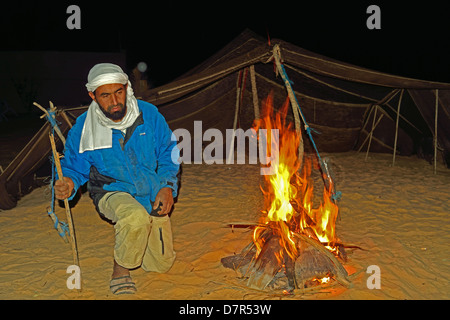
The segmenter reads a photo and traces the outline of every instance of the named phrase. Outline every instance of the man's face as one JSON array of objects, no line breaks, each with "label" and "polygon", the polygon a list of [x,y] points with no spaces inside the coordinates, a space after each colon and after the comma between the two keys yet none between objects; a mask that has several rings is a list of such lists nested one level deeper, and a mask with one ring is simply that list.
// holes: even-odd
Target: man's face
[{"label": "man's face", "polygon": [[90,97],[97,102],[105,116],[109,118],[115,122],[121,121],[125,115],[127,110],[126,101],[126,93],[127,85],[119,84],[108,84],[98,87],[95,91],[95,93],[89,92]]}]

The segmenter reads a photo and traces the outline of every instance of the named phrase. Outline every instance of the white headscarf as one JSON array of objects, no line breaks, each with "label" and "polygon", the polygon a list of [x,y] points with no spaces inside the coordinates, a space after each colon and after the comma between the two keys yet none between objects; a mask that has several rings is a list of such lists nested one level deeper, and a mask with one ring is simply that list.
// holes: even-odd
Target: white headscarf
[{"label": "white headscarf", "polygon": [[102,85],[119,83],[124,85],[128,83],[127,90],[127,98],[126,102],[127,110],[126,114],[120,122],[115,122],[105,116],[101,110],[99,105],[93,100],[89,107],[86,119],[82,130],[79,153],[89,150],[112,148],[112,129],[124,130],[132,125],[139,115],[139,111],[136,99],[130,82],[127,76],[119,66],[108,63],[102,63],[94,66],[90,71],[88,75],[88,82],[86,85],[88,91],[93,92]]}]

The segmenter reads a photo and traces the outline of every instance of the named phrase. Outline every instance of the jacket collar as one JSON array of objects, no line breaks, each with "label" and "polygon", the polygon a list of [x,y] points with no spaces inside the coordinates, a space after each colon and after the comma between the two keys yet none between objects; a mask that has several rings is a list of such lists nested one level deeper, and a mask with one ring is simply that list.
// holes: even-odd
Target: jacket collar
[{"label": "jacket collar", "polygon": [[136,119],[134,123],[128,128],[127,127],[126,133],[124,139],[123,146],[121,147],[124,147],[127,142],[131,137],[135,130],[139,125],[144,124],[144,121],[142,111],[141,111],[139,115]]}]

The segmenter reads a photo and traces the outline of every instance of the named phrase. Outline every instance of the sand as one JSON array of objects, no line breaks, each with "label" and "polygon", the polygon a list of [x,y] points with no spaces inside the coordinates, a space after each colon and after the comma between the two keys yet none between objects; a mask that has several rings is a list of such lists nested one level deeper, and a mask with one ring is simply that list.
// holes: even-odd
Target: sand
[{"label": "sand", "polygon": [[[249,289],[235,271],[223,267],[219,259],[238,252],[250,242],[251,231],[244,229],[231,229],[225,224],[240,221],[258,221],[263,200],[259,186],[260,182],[259,167],[255,165],[183,165],[181,187],[172,217],[174,242],[177,258],[171,270],[165,274],[148,273],[140,269],[132,271],[132,276],[137,283],[138,293],[131,296],[113,296],[109,290],[109,281],[112,270],[113,226],[99,217],[87,193],[83,194],[80,200],[72,209],[80,259],[82,290],[69,290],[66,285],[68,267],[73,264],[71,246],[63,241],[54,228],[46,212],[50,202],[50,188],[42,187],[23,197],[15,209],[0,211],[0,299],[56,300],[79,299],[103,299],[107,300],[138,299],[166,300],[203,299],[239,300],[244,299],[281,299],[290,300],[315,299],[450,299],[449,281],[450,263],[448,250],[450,219],[450,170],[438,163],[437,175],[426,161],[413,157],[398,157],[393,168],[390,154],[371,154],[366,162],[364,153],[351,152],[324,155],[329,158],[336,176],[337,188],[343,195],[339,203],[341,219],[337,222],[337,233],[342,242],[357,245],[366,250],[348,250],[349,259],[344,266],[352,275],[353,288],[344,288],[338,284],[320,292],[305,293],[297,292],[291,296]],[[368,289],[367,281],[371,275],[366,272],[370,265],[379,266],[381,289]],[[66,221],[64,208],[58,206],[56,212],[60,220]]]}]

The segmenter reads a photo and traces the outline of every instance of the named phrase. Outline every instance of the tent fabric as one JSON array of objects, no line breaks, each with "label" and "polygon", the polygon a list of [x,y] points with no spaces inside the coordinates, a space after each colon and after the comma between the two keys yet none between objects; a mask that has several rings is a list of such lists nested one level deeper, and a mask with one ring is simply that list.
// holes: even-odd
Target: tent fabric
[{"label": "tent fabric", "polygon": [[[450,138],[446,124],[449,118],[447,97],[450,96],[450,84],[402,77],[371,70],[331,59],[306,50],[282,40],[272,39],[270,46],[266,40],[246,29],[242,34],[221,50],[201,64],[169,84],[149,90],[143,94],[145,99],[157,105],[173,129],[186,128],[191,131],[195,120],[202,120],[204,130],[214,126],[220,129],[232,128],[236,94],[236,82],[239,70],[255,65],[258,97],[260,102],[272,91],[275,97],[275,106],[281,106],[287,95],[283,82],[275,74],[273,64],[270,60],[272,53],[272,46],[276,44],[280,46],[283,63],[290,79],[301,108],[310,126],[320,132],[315,139],[320,150],[328,152],[345,151],[358,147],[358,141],[363,141],[367,132],[360,132],[373,105],[379,105],[385,110],[386,116],[375,133],[382,134],[371,144],[372,151],[393,152],[382,145],[394,146],[388,140],[394,138],[395,128],[395,113],[397,109],[398,93],[400,89],[406,89],[401,106],[401,113],[413,114],[417,119],[400,118],[399,138],[405,137],[405,143],[414,144],[409,135],[432,135],[434,124],[434,103],[427,93],[438,89],[440,102],[438,141],[440,147],[449,150],[448,142]],[[249,77],[247,77],[246,90],[243,95],[243,103],[240,110],[240,125],[244,130],[251,125],[253,118],[251,88]],[[402,148],[401,140],[397,148],[405,151],[400,154],[411,154],[415,147]],[[413,128],[426,126],[425,132]],[[415,92],[422,98],[411,99]],[[387,131],[379,130],[389,127]],[[431,116],[424,116],[431,112]]]},{"label": "tent fabric", "polygon": [[[314,134],[314,140],[320,152],[343,152],[367,148],[367,138],[372,130],[370,152],[393,152],[397,110],[401,95],[397,153],[407,155],[414,153],[419,141],[429,141],[435,130],[435,114],[436,90],[438,90],[438,111],[437,138],[440,155],[450,155],[450,84],[402,77],[371,70],[335,60],[306,50],[282,40],[272,39],[271,43],[249,30],[245,30],[221,50],[191,70],[170,83],[138,93],[142,99],[156,105],[167,121],[172,130],[183,128],[194,134],[194,121],[202,121],[202,131],[213,127],[222,131],[233,128],[238,91],[240,95],[237,126],[245,130],[251,127],[255,118],[254,99],[258,99],[258,106],[272,92],[275,108],[281,107],[288,95],[281,77],[276,75],[272,59],[274,45],[279,45],[282,62],[290,79],[300,106],[309,126],[321,134]],[[31,177],[38,168],[47,162],[51,151],[48,136],[50,128],[46,123],[0,176],[0,209],[12,208],[31,183]],[[63,109],[72,122],[88,107]],[[70,127],[62,118],[57,117],[65,135]],[[254,68],[256,88],[252,88],[250,67]],[[372,131],[373,118],[380,119],[378,125]],[[287,119],[293,121],[292,109]],[[257,97],[253,96],[253,89],[257,90]]]},{"label": "tent fabric", "polygon": [[[0,176],[0,209],[10,209],[16,206],[18,199],[32,190],[38,183],[35,178],[35,174],[45,163],[50,164],[49,158],[51,154],[51,146],[49,136],[51,129],[50,123],[46,122],[2,173]],[[71,125],[75,122],[77,117],[87,110],[87,107],[69,109],[64,113],[68,116],[64,118],[61,111],[57,112],[55,118],[62,133],[66,135]],[[62,143],[58,135],[55,135],[56,146],[62,150]],[[67,118],[70,124],[64,119]]]}]

